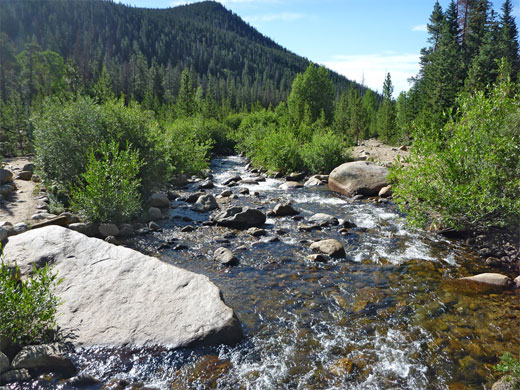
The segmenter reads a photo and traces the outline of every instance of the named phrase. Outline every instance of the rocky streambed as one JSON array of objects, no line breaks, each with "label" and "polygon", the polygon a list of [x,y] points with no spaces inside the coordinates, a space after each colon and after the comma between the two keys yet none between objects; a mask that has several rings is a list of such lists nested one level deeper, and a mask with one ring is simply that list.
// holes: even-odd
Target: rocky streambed
[{"label": "rocky streambed", "polygon": [[[286,183],[283,179],[263,178],[245,169],[246,161],[238,156],[213,160],[213,181],[192,183],[171,204],[168,218],[159,222],[161,230],[133,238],[130,245],[142,252],[157,256],[164,262],[207,276],[221,291],[226,304],[233,309],[240,322],[245,337],[237,344],[171,350],[166,348],[81,348],[72,356],[82,375],[90,375],[102,381],[80,388],[105,389],[145,388],[178,389],[487,389],[498,377],[492,369],[504,351],[517,352],[520,336],[519,297],[515,290],[456,280],[463,277],[489,271],[488,267],[477,260],[474,253],[460,243],[429,233],[409,232],[393,204],[386,200],[349,198],[333,193],[325,186],[304,187]],[[260,227],[236,226],[211,220],[219,211],[209,196],[193,206],[193,193],[201,190],[215,196],[221,210],[233,207],[260,211],[268,217]],[[316,255],[313,242],[335,239],[345,252]],[[74,384],[48,383],[41,379],[26,386],[15,384],[13,388],[74,388]],[[280,206],[288,203],[295,212]],[[330,242],[324,248],[335,249]]]}]

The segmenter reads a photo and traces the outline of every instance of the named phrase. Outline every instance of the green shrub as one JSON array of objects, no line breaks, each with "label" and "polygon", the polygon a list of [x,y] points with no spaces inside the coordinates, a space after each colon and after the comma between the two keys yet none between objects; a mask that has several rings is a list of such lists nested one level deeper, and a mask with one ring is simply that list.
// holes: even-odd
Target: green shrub
[{"label": "green shrub", "polygon": [[151,112],[146,111],[135,105],[127,107],[120,101],[111,101],[98,105],[89,97],[81,97],[74,101],[62,102],[56,99],[48,99],[43,106],[41,114],[34,117],[36,161],[40,174],[46,183],[57,183],[61,188],[67,188],[71,185],[77,185],[86,169],[88,150],[97,148],[103,143],[118,142],[120,150],[131,144],[145,163],[141,165],[139,173],[142,183],[142,192],[149,192],[163,183],[167,177],[168,168],[161,131]]},{"label": "green shrub", "polygon": [[481,92],[474,95],[462,95],[459,100],[460,109],[455,118],[451,119],[440,131],[424,126],[418,129],[408,167],[402,168],[398,166],[393,169],[391,178],[394,182],[394,196],[403,209],[407,211],[409,220],[413,225],[420,226],[430,225],[435,228],[463,230],[468,229],[484,229],[494,226],[502,226],[519,222],[520,212],[520,100],[513,95],[511,82],[503,81],[492,90],[488,96]]},{"label": "green shrub", "polygon": [[311,141],[303,145],[302,150],[302,156],[306,169],[313,173],[323,173],[327,174],[346,160],[347,156],[346,155],[347,146],[343,138],[329,130],[327,131],[315,133],[312,137]]},{"label": "green shrub", "polygon": [[290,130],[286,128],[278,130],[272,129],[260,140],[256,150],[253,152],[252,160],[256,165],[260,165],[271,170],[278,170],[288,172],[298,171],[302,168],[303,164],[300,152],[300,143],[295,134]]},{"label": "green shrub", "polygon": [[495,370],[511,376],[516,379],[520,379],[520,361],[515,358],[508,351],[501,356],[501,362],[494,367]]},{"label": "green shrub", "polygon": [[196,134],[192,126],[193,124],[192,119],[180,119],[166,126],[166,132],[165,136],[166,142],[167,158],[173,173],[199,174],[209,167],[209,154],[213,145],[213,141],[210,136],[205,133]]},{"label": "green shrub", "polygon": [[85,182],[84,186],[75,186],[71,191],[71,208],[75,211],[82,213],[91,221],[100,222],[111,222],[118,223],[127,221],[133,218],[141,209],[139,187],[141,181],[138,174],[143,163],[139,158],[139,153],[129,147],[125,150],[119,150],[119,145],[113,141],[109,144],[102,143],[96,153],[92,148],[87,157],[88,161],[85,172],[82,176]]},{"label": "green shrub", "polygon": [[2,259],[0,265],[0,337],[5,337],[12,343],[22,345],[52,342],[56,336],[56,316],[59,299],[54,295],[53,290],[61,281],[56,274],[51,272],[46,266],[38,270],[34,269],[31,277],[21,281],[19,267],[10,268]]},{"label": "green shrub", "polygon": [[252,113],[243,118],[238,129],[234,134],[233,137],[236,143],[236,149],[237,151],[246,153],[251,158],[257,151],[261,142],[268,133],[279,127],[279,120],[278,115],[269,110],[260,110]]}]

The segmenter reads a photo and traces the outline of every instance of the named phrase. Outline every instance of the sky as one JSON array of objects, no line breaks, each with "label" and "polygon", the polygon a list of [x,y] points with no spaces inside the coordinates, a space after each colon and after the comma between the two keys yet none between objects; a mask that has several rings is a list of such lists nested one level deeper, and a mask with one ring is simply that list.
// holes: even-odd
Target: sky
[{"label": "sky", "polygon": [[[435,0],[220,0],[219,2],[239,16],[260,32],[285,48],[316,63],[327,67],[374,90],[381,91],[386,72],[390,73],[394,87],[394,97],[410,88],[408,79],[419,72],[419,55],[421,48],[425,47],[427,38],[426,25],[433,8]],[[199,0],[120,0],[121,3],[138,7],[153,8],[166,8],[194,2]],[[518,26],[520,18],[520,0],[513,0]],[[498,11],[501,7],[503,0],[496,0],[492,3]],[[439,0],[441,5],[445,10],[451,0]]]}]

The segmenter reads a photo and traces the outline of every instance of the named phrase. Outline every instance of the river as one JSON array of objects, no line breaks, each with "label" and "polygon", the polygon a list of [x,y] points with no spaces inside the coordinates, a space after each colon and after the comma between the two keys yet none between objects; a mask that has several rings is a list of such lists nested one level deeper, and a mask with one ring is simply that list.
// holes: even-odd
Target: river
[{"label": "river", "polygon": [[[263,183],[230,188],[237,194],[240,188],[248,187],[252,195],[240,195],[230,204],[252,206],[266,212],[280,202],[290,202],[300,213],[300,218],[284,217],[268,217],[265,227],[266,237],[254,237],[244,232],[218,227],[202,225],[210,215],[193,212],[184,201],[175,201],[162,231],[137,238],[133,245],[143,252],[156,254],[164,261],[207,276],[221,289],[225,302],[234,309],[243,326],[245,339],[235,347],[225,346],[174,351],[82,351],[76,358],[83,371],[107,381],[117,377],[163,389],[418,389],[486,389],[498,377],[493,368],[503,351],[518,352],[520,302],[514,292],[484,291],[462,286],[452,281],[459,277],[489,271],[470,250],[461,244],[431,233],[410,231],[394,205],[370,200],[354,200],[331,192],[325,187],[284,190],[278,188],[284,181],[269,178]],[[216,195],[226,189],[221,183],[236,174],[244,178],[255,176],[245,170],[246,161],[238,156],[212,160],[214,189],[207,191]],[[317,264],[307,258],[311,241],[333,237],[344,243],[347,257]],[[338,226],[308,231],[297,228],[314,213],[325,213],[353,222],[357,227],[341,231]],[[240,259],[236,267],[222,267],[212,260],[212,253],[219,246],[229,247]],[[193,232],[180,232],[181,227],[189,225],[196,227]]]}]

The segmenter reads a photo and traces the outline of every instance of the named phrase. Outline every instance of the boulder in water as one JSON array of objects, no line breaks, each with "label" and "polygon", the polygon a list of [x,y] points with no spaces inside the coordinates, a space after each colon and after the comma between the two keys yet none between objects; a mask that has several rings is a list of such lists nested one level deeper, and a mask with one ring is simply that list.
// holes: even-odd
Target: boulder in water
[{"label": "boulder in water", "polygon": [[343,245],[338,241],[334,239],[327,239],[325,240],[318,241],[311,244],[310,249],[332,257],[338,258],[345,257],[346,255]]},{"label": "boulder in water", "polygon": [[57,323],[64,331],[72,331],[75,336],[71,343],[84,346],[148,346],[159,345],[174,348],[183,347],[197,343],[208,344],[235,343],[242,337],[241,327],[231,308],[227,307],[221,299],[220,290],[205,276],[186,271],[128,248],[113,246],[101,240],[87,237],[71,230],[56,226],[51,226],[12,237],[4,249],[5,258],[10,264],[16,261],[23,274],[31,271],[34,265],[42,266],[47,263],[64,281],[54,290],[63,303],[58,308]]},{"label": "boulder in water", "polygon": [[233,228],[244,230],[253,227],[261,227],[265,223],[266,219],[265,214],[258,210],[247,207],[232,207],[220,212],[213,217],[213,219],[217,225]]},{"label": "boulder in water", "polygon": [[483,273],[473,276],[460,278],[459,280],[481,283],[497,287],[505,288],[509,288],[513,285],[513,281],[507,276],[495,273]]},{"label": "boulder in water", "polygon": [[152,194],[149,200],[150,206],[158,208],[166,208],[170,206],[170,199],[169,199],[167,194],[160,192]]},{"label": "boulder in water", "polygon": [[323,213],[319,213],[315,214],[309,218],[309,222],[311,222],[320,226],[334,226],[339,224],[338,219],[335,217],[331,215]]},{"label": "boulder in water", "polygon": [[214,260],[220,263],[221,264],[228,266],[236,265],[238,263],[238,259],[234,255],[230,249],[223,247],[219,247],[221,248],[216,249],[214,253]]},{"label": "boulder in water", "polygon": [[274,212],[276,216],[292,216],[297,215],[300,213],[298,211],[293,208],[290,204],[286,203],[281,204],[279,203],[274,207],[273,212]]},{"label": "boulder in water", "polygon": [[24,347],[15,357],[12,362],[12,367],[15,369],[36,369],[43,372],[58,372],[62,374],[66,377],[70,377],[76,374],[77,370],[71,360],[68,358],[66,349],[63,345],[56,343],[52,344],[38,345],[32,345]]},{"label": "boulder in water", "polygon": [[388,185],[387,181],[388,169],[372,163],[359,161],[342,164],[330,173],[328,185],[331,190],[345,195],[352,196],[359,194],[365,196],[376,196],[382,188]]},{"label": "boulder in water", "polygon": [[207,194],[208,195],[203,195],[199,197],[195,204],[192,206],[192,210],[203,213],[204,212],[208,212],[217,209],[218,207],[217,201],[213,195]]}]

